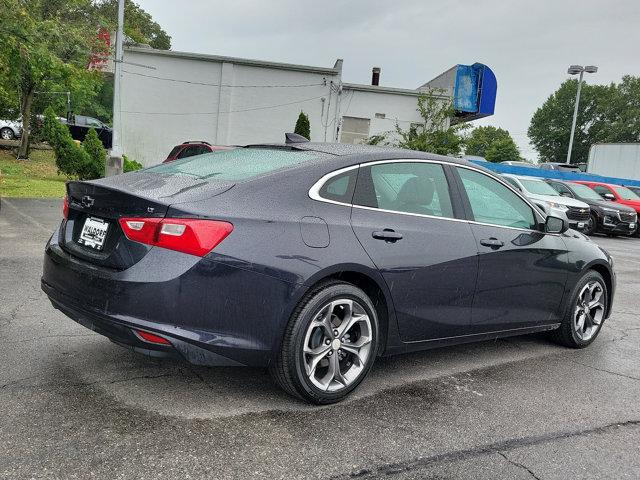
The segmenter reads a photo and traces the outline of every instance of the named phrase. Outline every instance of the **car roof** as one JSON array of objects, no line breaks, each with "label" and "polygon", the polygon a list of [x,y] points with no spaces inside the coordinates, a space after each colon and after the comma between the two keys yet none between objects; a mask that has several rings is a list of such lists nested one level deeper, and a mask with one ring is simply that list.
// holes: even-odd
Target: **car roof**
[{"label": "car roof", "polygon": [[613,184],[604,182],[588,180],[589,181],[582,180],[578,180],[577,183],[588,184],[599,185],[613,187],[617,187],[622,185]]},{"label": "car roof", "polygon": [[318,142],[304,142],[300,143],[285,144],[281,143],[259,144],[253,144],[242,146],[246,148],[283,149],[289,150],[313,152],[317,153],[319,157],[329,158],[334,157],[344,157],[346,164],[347,157],[357,157],[358,161],[365,161],[381,159],[400,159],[404,158],[411,159],[424,159],[435,160],[447,163],[471,166],[489,171],[481,166],[461,158],[446,156],[419,151],[386,146],[353,144]]}]

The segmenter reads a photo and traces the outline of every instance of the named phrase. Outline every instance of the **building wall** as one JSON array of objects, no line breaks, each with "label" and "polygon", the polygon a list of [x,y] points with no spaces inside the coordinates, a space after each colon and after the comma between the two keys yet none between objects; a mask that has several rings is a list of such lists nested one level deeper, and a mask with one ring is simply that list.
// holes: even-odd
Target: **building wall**
[{"label": "building wall", "polygon": [[[339,76],[327,74],[239,64],[226,61],[202,60],[144,53],[127,50],[125,56],[122,102],[123,148],[125,154],[147,166],[158,163],[165,158],[173,146],[188,140],[205,140],[215,145],[282,142],[285,133],[293,130],[300,111],[304,111],[310,118],[312,141],[324,141],[326,123],[328,141],[335,137],[336,92],[331,89],[331,82],[337,88]],[[153,77],[169,78],[180,81],[161,80]],[[150,69],[138,65],[156,67]]]},{"label": "building wall", "polygon": [[[408,129],[412,123],[421,123],[422,119],[417,111],[417,95],[412,95],[395,93],[363,91],[345,88],[341,100],[340,114],[342,118],[347,117],[365,118],[370,120],[369,136],[395,132],[396,122],[403,129]],[[340,141],[348,140],[340,135]]]},{"label": "building wall", "polygon": [[[417,91],[364,85],[344,84],[341,91],[341,60],[332,68],[311,67],[173,52],[161,52],[150,49],[129,48],[125,50],[122,98],[123,151],[128,156],[148,166],[161,162],[175,145],[188,140],[202,140],[221,145],[283,142],[285,132],[292,132],[301,110],[309,116],[312,141],[329,141],[362,142],[369,136],[395,131],[396,122],[404,129],[422,120],[417,111]],[[340,126],[349,123],[362,130],[361,134],[341,136]],[[367,131],[361,129],[368,123],[360,119],[369,119]]]}]

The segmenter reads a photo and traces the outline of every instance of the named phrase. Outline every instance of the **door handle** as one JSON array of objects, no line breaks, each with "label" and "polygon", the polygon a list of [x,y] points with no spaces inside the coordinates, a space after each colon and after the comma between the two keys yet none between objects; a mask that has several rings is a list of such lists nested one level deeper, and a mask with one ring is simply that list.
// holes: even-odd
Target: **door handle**
[{"label": "door handle", "polygon": [[504,246],[504,242],[501,241],[494,237],[492,237],[488,239],[484,239],[480,240],[480,244],[491,248],[495,250],[500,248]]},{"label": "door handle", "polygon": [[403,239],[403,235],[391,229],[385,229],[381,231],[376,231],[372,232],[372,236],[374,239],[383,240],[389,243],[394,243],[399,240]]}]

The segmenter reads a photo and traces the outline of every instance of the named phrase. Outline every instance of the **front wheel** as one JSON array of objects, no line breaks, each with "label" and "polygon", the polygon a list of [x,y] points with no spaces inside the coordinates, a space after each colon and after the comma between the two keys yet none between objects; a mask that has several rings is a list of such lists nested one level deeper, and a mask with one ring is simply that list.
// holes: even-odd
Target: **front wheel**
[{"label": "front wheel", "polygon": [[590,269],[580,280],[574,289],[570,306],[559,328],[553,332],[554,338],[560,344],[573,348],[584,348],[594,341],[601,329],[608,308],[609,296],[603,277],[597,272]]},{"label": "front wheel", "polygon": [[596,232],[597,228],[597,218],[593,212],[590,216],[582,233],[586,235],[592,235]]},{"label": "front wheel", "polygon": [[15,138],[14,131],[9,128],[4,128],[0,129],[0,138],[4,140],[12,140]]},{"label": "front wheel", "polygon": [[287,326],[281,348],[270,368],[272,376],[281,387],[290,394],[316,404],[328,404],[340,401],[356,388],[368,373],[376,357],[378,346],[378,321],[375,308],[367,295],[360,289],[350,284],[336,281],[319,285],[304,297],[296,308]]}]

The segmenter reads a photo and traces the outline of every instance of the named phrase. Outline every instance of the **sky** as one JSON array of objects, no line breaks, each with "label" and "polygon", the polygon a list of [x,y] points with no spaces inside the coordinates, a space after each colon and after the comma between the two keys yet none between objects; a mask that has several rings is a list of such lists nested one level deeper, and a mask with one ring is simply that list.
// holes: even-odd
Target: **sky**
[{"label": "sky", "polygon": [[498,88],[495,115],[475,121],[473,125],[494,125],[507,129],[519,145],[522,155],[530,159],[538,158],[526,134],[532,115],[568,76],[566,71],[569,64],[596,65],[600,71],[585,76],[586,82],[604,84],[619,81],[624,74],[640,75],[640,0],[531,0],[527,1],[491,0],[342,0],[309,1],[305,0],[234,0],[230,1],[196,0],[135,0],[172,36],[172,49],[176,50],[318,66],[332,67],[337,58],[344,59],[343,82],[370,84],[372,66],[382,67],[380,85],[414,89],[456,64],[485,63],[496,73]]}]

